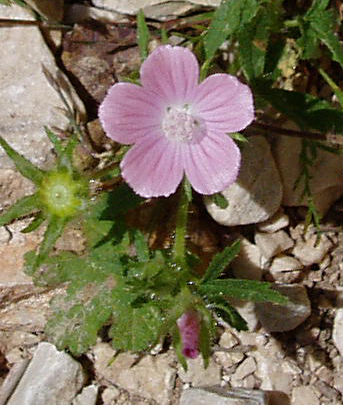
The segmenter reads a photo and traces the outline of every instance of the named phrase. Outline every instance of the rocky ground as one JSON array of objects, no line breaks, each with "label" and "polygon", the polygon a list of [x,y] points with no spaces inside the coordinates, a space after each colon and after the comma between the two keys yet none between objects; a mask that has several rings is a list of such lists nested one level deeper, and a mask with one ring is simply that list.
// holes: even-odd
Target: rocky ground
[{"label": "rocky ground", "polygon": [[[290,305],[282,308],[268,304],[234,303],[249,325],[249,332],[236,332],[222,324],[208,369],[204,369],[200,359],[189,360],[187,373],[178,365],[174,352],[164,345],[143,356],[127,353],[115,353],[108,342],[100,340],[87,354],[75,360],[45,342],[44,326],[49,314],[48,301],[60,291],[36,288],[22,270],[24,253],[38,246],[42,232],[26,234],[19,232],[29,223],[25,219],[0,229],[0,381],[0,405],[45,404],[53,405],[136,404],[184,405],[207,404],[335,405],[343,403],[343,279],[342,275],[343,239],[341,226],[342,206],[339,199],[343,194],[343,158],[321,151],[312,170],[311,185],[316,204],[324,218],[321,225],[322,231],[320,240],[313,225],[305,232],[304,220],[306,213],[300,190],[292,187],[301,170],[298,160],[301,146],[299,139],[283,136],[271,137],[253,136],[243,149],[243,165],[238,181],[223,194],[231,202],[227,209],[220,209],[209,200],[205,200],[207,211],[199,204],[195,206],[188,240],[195,248],[210,256],[234,238],[242,238],[242,250],[231,268],[236,277],[279,282],[279,290],[290,297]],[[0,27],[0,104],[0,134],[35,163],[47,166],[53,161],[52,147],[44,133],[44,125],[64,129],[68,123],[64,112],[65,106],[42,70],[42,65],[58,80],[69,103],[89,125],[96,145],[101,136],[96,118],[96,108],[109,86],[140,66],[132,18],[140,8],[145,7],[146,16],[167,21],[203,6],[218,5],[220,0],[165,1],[157,0],[93,0],[93,5],[73,3],[66,7],[65,20],[67,24],[75,23],[72,30],[54,29],[32,25],[12,24]],[[31,192],[33,186],[18,174],[4,152],[0,150],[0,210],[5,209],[19,198]],[[40,12],[59,22],[62,1],[51,2],[42,0],[35,3]],[[77,229],[70,229],[57,247],[82,251],[82,239]],[[32,20],[31,15],[22,8],[0,6],[0,18]],[[58,399],[54,402],[48,399],[52,394]]]}]

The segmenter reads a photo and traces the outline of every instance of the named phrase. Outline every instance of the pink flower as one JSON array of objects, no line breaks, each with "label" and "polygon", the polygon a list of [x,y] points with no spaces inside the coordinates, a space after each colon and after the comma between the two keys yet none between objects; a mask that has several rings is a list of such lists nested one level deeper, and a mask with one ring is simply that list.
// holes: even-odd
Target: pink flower
[{"label": "pink flower", "polygon": [[146,198],[170,195],[175,192],[185,173],[195,191],[203,194],[211,194],[222,191],[234,182],[238,174],[240,163],[240,151],[227,133],[240,131],[250,124],[254,117],[253,99],[250,89],[236,78],[227,74],[213,74],[199,84],[199,68],[196,58],[192,52],[185,48],[166,45],[158,48],[143,62],[140,72],[142,86],[129,83],[118,83],[111,88],[100,107],[99,117],[107,136],[120,143],[134,145],[128,152],[121,163],[122,175],[136,193]]},{"label": "pink flower", "polygon": [[199,341],[200,325],[200,321],[199,316],[197,312],[193,310],[189,310],[182,315],[177,321],[177,323],[181,337],[182,343],[182,354],[186,357],[194,359],[198,356],[199,352]]}]

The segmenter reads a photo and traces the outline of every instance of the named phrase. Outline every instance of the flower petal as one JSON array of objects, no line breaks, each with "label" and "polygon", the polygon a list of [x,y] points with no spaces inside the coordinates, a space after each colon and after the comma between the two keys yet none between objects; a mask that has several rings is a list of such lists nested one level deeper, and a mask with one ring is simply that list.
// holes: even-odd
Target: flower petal
[{"label": "flower petal", "polygon": [[140,72],[142,85],[157,94],[162,96],[165,100],[165,106],[171,103],[175,104],[180,103],[185,104],[191,102],[198,83],[199,73],[199,67],[196,58],[192,52],[186,48],[167,45],[158,47],[142,64]]},{"label": "flower petal", "polygon": [[248,126],[254,118],[254,114],[253,97],[250,88],[246,85],[242,84],[236,77],[226,74],[215,74],[210,76],[199,85],[194,98],[192,105],[201,118],[205,120],[208,130],[219,132],[236,132],[241,130]]},{"label": "flower petal", "polygon": [[160,130],[162,112],[159,98],[154,95],[152,96],[146,89],[131,83],[116,83],[108,92],[99,109],[99,115],[100,121],[108,137],[120,143],[127,144],[135,143],[138,139]]},{"label": "flower petal", "polygon": [[182,179],[184,173],[182,156],[179,143],[171,142],[163,137],[150,137],[137,142],[127,153],[121,163],[122,174],[124,178],[136,193],[146,198],[164,196],[166,197],[175,192]]},{"label": "flower petal", "polygon": [[214,133],[209,133],[198,143],[192,144],[188,144],[188,148],[184,152],[184,162],[185,172],[193,188],[199,193],[208,195],[223,191],[236,180],[240,165],[240,150],[231,138],[226,135],[219,136]]}]

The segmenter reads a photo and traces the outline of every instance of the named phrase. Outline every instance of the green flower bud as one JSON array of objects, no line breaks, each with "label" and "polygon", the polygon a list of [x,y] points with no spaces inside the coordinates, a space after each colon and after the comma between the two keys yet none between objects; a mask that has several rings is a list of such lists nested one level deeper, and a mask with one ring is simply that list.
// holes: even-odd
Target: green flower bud
[{"label": "green flower bud", "polygon": [[44,177],[39,189],[40,200],[50,214],[60,217],[72,217],[85,207],[86,203],[85,198],[88,194],[88,189],[87,182],[81,179],[75,180],[71,174],[66,171],[57,171],[53,172],[49,172],[47,177]]}]

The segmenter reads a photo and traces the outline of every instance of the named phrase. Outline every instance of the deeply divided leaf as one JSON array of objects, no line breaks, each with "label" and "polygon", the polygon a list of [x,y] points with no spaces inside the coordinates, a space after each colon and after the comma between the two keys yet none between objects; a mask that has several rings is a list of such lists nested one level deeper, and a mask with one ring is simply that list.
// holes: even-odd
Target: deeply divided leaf
[{"label": "deeply divided leaf", "polygon": [[204,276],[201,283],[207,283],[208,281],[217,279],[223,272],[228,265],[236,256],[239,252],[240,248],[240,241],[235,241],[232,245],[227,247],[221,252],[215,255],[208,267]]}]

